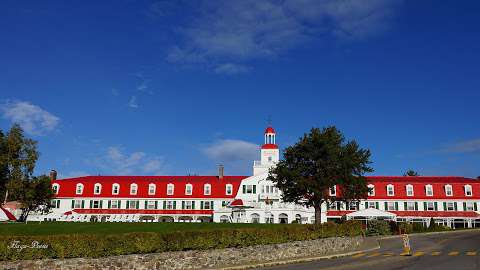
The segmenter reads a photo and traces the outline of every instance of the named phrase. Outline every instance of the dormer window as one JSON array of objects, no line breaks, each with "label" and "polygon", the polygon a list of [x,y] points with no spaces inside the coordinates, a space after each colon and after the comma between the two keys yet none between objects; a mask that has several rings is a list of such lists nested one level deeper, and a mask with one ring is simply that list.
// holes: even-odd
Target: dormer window
[{"label": "dormer window", "polygon": [[137,184],[131,184],[130,187],[130,195],[136,195],[137,193],[138,188]]},{"label": "dormer window", "polygon": [[226,187],[226,195],[232,195],[233,193],[233,186],[231,184],[227,184]]},{"label": "dormer window", "polygon": [[83,192],[83,188],[84,188],[83,184],[79,183],[76,185],[76,193],[77,195],[81,195]]},{"label": "dormer window", "polygon": [[112,195],[118,195],[119,193],[120,185],[116,183],[112,185]]},{"label": "dormer window", "polygon": [[445,192],[446,196],[453,196],[453,190],[451,185],[445,185]]},{"label": "dormer window", "polygon": [[154,184],[149,184],[148,189],[148,195],[155,195],[156,189],[156,185]]},{"label": "dormer window", "polygon": [[331,187],[329,189],[329,196],[336,196],[336,187],[335,185]]},{"label": "dormer window", "polygon": [[171,183],[167,185],[167,195],[173,195],[174,193],[174,184],[171,184]]},{"label": "dormer window", "polygon": [[185,195],[192,195],[192,192],[193,188],[191,184],[186,184],[185,189]]},{"label": "dormer window", "polygon": [[204,187],[204,195],[211,195],[211,185],[209,184],[205,184]]},{"label": "dormer window", "polygon": [[100,183],[96,183],[94,186],[94,193],[95,195],[99,195],[101,192],[101,187],[102,187]]},{"label": "dormer window", "polygon": [[409,184],[407,185],[406,186],[406,195],[409,196],[414,196],[414,192],[413,185]]},{"label": "dormer window", "polygon": [[60,186],[58,186],[60,185],[56,183],[52,185],[52,189],[54,193],[54,194],[58,194]]},{"label": "dormer window", "polygon": [[470,185],[466,185],[464,186],[465,196],[472,196],[473,194],[472,190],[472,186]]},{"label": "dormer window", "polygon": [[387,196],[394,196],[394,186],[392,184],[388,184],[390,185],[387,185]]},{"label": "dormer window", "polygon": [[425,186],[426,196],[433,196],[433,189],[432,185],[427,185]]},{"label": "dormer window", "polygon": [[373,184],[370,184],[367,186],[369,190],[368,192],[368,196],[375,196],[375,188]]}]

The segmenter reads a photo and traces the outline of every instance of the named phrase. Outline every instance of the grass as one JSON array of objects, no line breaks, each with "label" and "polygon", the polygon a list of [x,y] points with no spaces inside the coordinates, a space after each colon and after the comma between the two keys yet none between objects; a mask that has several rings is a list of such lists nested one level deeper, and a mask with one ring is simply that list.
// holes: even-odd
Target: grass
[{"label": "grass", "polygon": [[267,228],[283,226],[302,226],[297,224],[256,224],[214,223],[92,223],[80,222],[76,223],[70,222],[29,222],[28,224],[22,223],[8,223],[0,224],[0,235],[8,236],[33,235],[48,235],[71,234],[101,234],[105,235],[138,232],[162,232],[185,231],[199,231],[223,229],[246,228]]}]

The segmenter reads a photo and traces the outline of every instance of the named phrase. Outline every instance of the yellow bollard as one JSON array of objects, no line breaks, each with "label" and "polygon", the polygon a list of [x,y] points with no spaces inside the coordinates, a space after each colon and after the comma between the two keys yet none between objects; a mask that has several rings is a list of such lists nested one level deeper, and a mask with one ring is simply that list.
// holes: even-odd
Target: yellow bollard
[{"label": "yellow bollard", "polygon": [[411,256],[411,248],[409,240],[408,234],[403,234],[402,238],[403,240],[403,252],[399,255],[404,256]]}]

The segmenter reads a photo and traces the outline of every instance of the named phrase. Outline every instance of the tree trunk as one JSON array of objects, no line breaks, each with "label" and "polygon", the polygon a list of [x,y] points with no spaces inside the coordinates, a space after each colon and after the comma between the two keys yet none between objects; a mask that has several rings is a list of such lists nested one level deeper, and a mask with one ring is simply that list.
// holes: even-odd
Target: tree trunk
[{"label": "tree trunk", "polygon": [[316,203],[314,207],[315,211],[315,224],[321,224],[321,215],[322,211],[321,207],[321,203]]},{"label": "tree trunk", "polygon": [[18,221],[21,222],[22,222],[26,221],[30,211],[29,209],[22,209],[22,212]]}]

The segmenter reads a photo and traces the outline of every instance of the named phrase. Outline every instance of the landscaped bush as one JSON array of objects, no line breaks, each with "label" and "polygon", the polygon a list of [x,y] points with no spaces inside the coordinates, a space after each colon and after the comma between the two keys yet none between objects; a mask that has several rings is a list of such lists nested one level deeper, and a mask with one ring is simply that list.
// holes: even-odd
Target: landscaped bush
[{"label": "landscaped bush", "polygon": [[390,235],[391,233],[390,226],[388,222],[384,220],[372,220],[368,222],[367,231],[367,235],[371,236],[378,235]]},{"label": "landscaped bush", "polygon": [[[264,244],[271,244],[303,240],[311,240],[321,238],[339,236],[357,236],[362,234],[362,224],[354,221],[348,221],[342,224],[329,223],[318,225],[296,225],[247,228],[203,230],[191,231],[145,232],[128,233],[107,235],[93,234],[76,234],[25,236],[0,236],[0,260],[19,260],[53,258],[96,257],[100,257],[116,255],[146,253],[188,250],[200,250],[233,247],[240,247]],[[35,240],[39,243],[48,245],[47,249],[27,248],[20,251],[8,247],[14,241],[18,241],[24,245],[31,245]]]},{"label": "landscaped bush", "polygon": [[402,222],[400,223],[398,223],[399,232],[402,234],[408,234],[413,232],[413,227],[412,223]]}]

